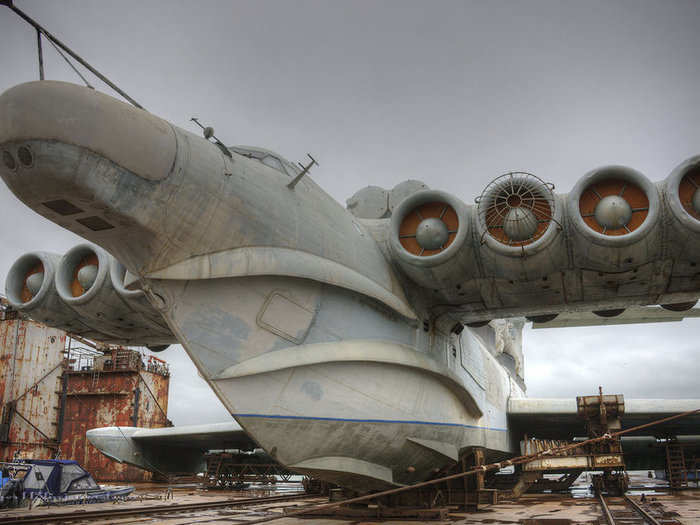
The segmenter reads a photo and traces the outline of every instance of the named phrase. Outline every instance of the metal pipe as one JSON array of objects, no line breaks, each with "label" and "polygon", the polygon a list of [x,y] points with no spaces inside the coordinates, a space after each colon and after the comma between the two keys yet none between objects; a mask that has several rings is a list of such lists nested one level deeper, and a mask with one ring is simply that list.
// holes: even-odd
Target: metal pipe
[{"label": "metal pipe", "polygon": [[15,12],[19,16],[41,33],[71,56],[75,60],[91,72],[125,99],[137,108],[144,109],[140,104],[133,99],[78,55],[29,16],[14,5],[11,0],[0,1],[0,5],[5,5]]}]

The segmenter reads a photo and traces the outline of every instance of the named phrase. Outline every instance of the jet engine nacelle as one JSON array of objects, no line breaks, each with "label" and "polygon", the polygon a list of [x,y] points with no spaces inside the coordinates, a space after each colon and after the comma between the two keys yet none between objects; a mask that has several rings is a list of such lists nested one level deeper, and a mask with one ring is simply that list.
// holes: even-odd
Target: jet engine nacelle
[{"label": "jet engine nacelle", "polygon": [[422,190],[414,193],[403,200],[394,210],[391,217],[389,242],[390,248],[398,265],[412,280],[424,287],[434,289],[452,288],[460,281],[476,275],[471,234],[471,210],[461,201],[455,197],[444,192],[433,190]]},{"label": "jet engine nacelle", "polygon": [[[685,290],[694,283],[697,287],[700,259],[700,155],[687,159],[673,170],[664,183],[664,198],[668,212],[667,229],[667,243],[668,249],[674,261],[673,266],[673,271],[669,288],[669,292],[677,292]],[[664,305],[666,307],[673,307],[674,305]],[[678,308],[684,305],[675,305]]]},{"label": "jet engine nacelle", "polygon": [[430,304],[445,308],[459,304],[462,317],[474,316],[476,322],[486,322],[485,310],[508,309],[514,315],[554,316],[566,304],[589,305],[592,311],[607,316],[619,314],[630,299],[642,304],[659,303],[670,309],[688,309],[696,302],[699,287],[696,266],[700,259],[700,159],[699,155],[680,165],[661,188],[637,171],[623,166],[608,166],[589,171],[567,195],[554,195],[553,187],[533,175],[521,172],[508,173],[494,180],[477,200],[477,207],[468,207],[451,195],[433,190],[419,191],[406,198],[392,213],[388,242],[395,262],[410,279],[424,288],[422,294]]},{"label": "jet engine nacelle", "polygon": [[563,204],[553,192],[553,187],[532,174],[521,172],[512,172],[501,176],[492,181],[477,200],[476,224],[485,276],[505,278],[516,276],[527,279],[540,277],[558,269],[566,262],[566,250],[563,243],[562,226],[562,212]]},{"label": "jet engine nacelle", "polygon": [[55,288],[54,283],[56,269],[61,258],[61,255],[42,252],[29,252],[19,257],[9,270],[6,281],[6,297],[13,308],[39,322],[76,333],[83,333],[86,328],[78,320],[75,312],[62,302]]},{"label": "jet engine nacelle", "polygon": [[580,269],[608,273],[624,272],[661,258],[660,198],[657,187],[638,171],[622,166],[605,166],[591,171],[581,178],[567,197],[567,211],[574,265]]},{"label": "jet engine nacelle", "polygon": [[99,248],[84,244],[73,248],[63,256],[41,252],[31,252],[21,256],[12,266],[6,279],[6,295],[12,307],[34,320],[65,331],[104,343],[131,344],[153,346],[158,351],[164,349],[175,340],[155,309],[148,303],[142,290],[129,290],[124,287],[125,269],[118,261]]},{"label": "jet engine nacelle", "polygon": [[674,266],[674,272],[679,270],[682,274],[693,275],[697,273],[697,264],[700,260],[700,206],[700,155],[688,159],[675,168],[664,183],[664,194],[666,205],[670,212],[669,231],[670,246],[672,253],[678,257]]},{"label": "jet engine nacelle", "polygon": [[517,306],[524,294],[532,304],[551,304],[560,291],[559,276],[562,268],[567,267],[566,237],[562,230],[564,204],[561,197],[553,194],[553,185],[546,183],[532,174],[521,172],[511,172],[497,178],[489,184],[476,200],[477,206],[475,217],[477,238],[483,276],[486,280],[482,288],[483,301],[489,306]]},{"label": "jet engine nacelle", "polygon": [[87,325],[105,334],[105,340],[127,344],[158,345],[174,342],[174,338],[162,320],[158,319],[159,315],[147,301],[143,290],[129,290],[124,287],[125,268],[116,260],[104,251],[91,245],[82,244],[74,247],[65,254],[58,265],[55,279],[56,289],[61,300],[78,314]]}]

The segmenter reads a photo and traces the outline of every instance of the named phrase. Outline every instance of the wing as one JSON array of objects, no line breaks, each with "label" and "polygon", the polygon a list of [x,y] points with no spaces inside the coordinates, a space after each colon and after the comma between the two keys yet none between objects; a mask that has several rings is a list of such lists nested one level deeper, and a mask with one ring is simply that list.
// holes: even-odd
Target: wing
[{"label": "wing", "polygon": [[[508,406],[508,416],[510,427],[516,434],[545,439],[568,439],[572,436],[585,436],[584,420],[578,416],[576,399],[526,399],[510,399]],[[622,428],[627,429],[685,412],[700,409],[700,400],[690,399],[669,400],[649,399],[625,399],[625,410],[622,419]],[[700,434],[700,415],[696,414],[643,430],[633,434],[660,437]]]},{"label": "wing", "polygon": [[[525,435],[541,439],[554,439],[567,440],[574,436],[585,436],[584,421],[577,414],[576,399],[512,399],[509,401],[508,416],[512,438],[519,440]],[[627,468],[631,470],[661,469],[665,468],[666,456],[666,439],[672,437],[684,447],[686,455],[697,456],[700,451],[700,413],[644,429],[622,437],[622,447]],[[687,399],[681,400],[631,399],[625,401],[625,411],[621,421],[623,430],[638,426],[671,416],[700,408],[700,400]]]},{"label": "wing", "polygon": [[253,450],[258,446],[241,428],[235,421],[225,423],[148,429],[135,427],[107,427],[88,430],[86,436],[89,442],[109,458],[167,476],[176,473],[202,471],[205,452],[212,450],[235,449],[240,450]]},{"label": "wing", "polygon": [[654,306],[636,306],[629,308],[622,313],[615,317],[602,317],[591,312],[562,312],[555,319],[545,322],[538,322],[534,320],[532,324],[533,329],[574,327],[582,327],[608,325],[637,324],[664,322],[678,322],[688,318],[700,318],[700,308],[695,308],[685,311],[673,311]]}]

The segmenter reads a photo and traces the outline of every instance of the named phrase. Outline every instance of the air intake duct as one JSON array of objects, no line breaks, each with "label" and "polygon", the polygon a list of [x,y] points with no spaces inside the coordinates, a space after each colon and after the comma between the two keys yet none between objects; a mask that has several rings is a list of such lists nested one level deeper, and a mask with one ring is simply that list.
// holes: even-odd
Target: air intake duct
[{"label": "air intake duct", "polygon": [[61,300],[77,313],[86,324],[103,334],[102,341],[123,344],[148,345],[169,344],[175,339],[157,313],[146,300],[143,291],[126,289],[123,284],[126,271],[122,265],[104,251],[91,245],[82,244],[74,247],[63,256],[56,270],[56,289]]},{"label": "air intake duct", "polygon": [[664,183],[664,192],[666,205],[670,213],[668,240],[668,245],[674,260],[674,281],[671,285],[672,292],[677,287],[683,288],[685,286],[677,279],[690,278],[697,274],[700,263],[700,155],[688,159],[675,168]]},{"label": "air intake duct", "polygon": [[[562,229],[562,204],[553,192],[553,185],[549,184],[532,174],[524,172],[511,172],[494,179],[477,199],[477,229],[485,276],[511,280],[515,276],[523,280],[532,280],[557,271],[566,264],[566,251]],[[505,289],[503,295],[509,295]]]},{"label": "air intake duct", "polygon": [[9,270],[6,280],[5,292],[10,305],[18,311],[34,320],[48,325],[66,330],[82,328],[77,319],[78,315],[61,301],[56,291],[54,284],[56,269],[60,259],[60,255],[43,252],[30,252],[19,257]]},{"label": "air intake duct", "polygon": [[659,257],[661,244],[660,211],[660,201],[657,187],[638,171],[624,166],[606,166],[592,171],[585,175],[568,195],[567,206],[567,215],[570,225],[574,264],[581,269],[612,273],[623,272],[650,262]]},{"label": "air intake duct", "polygon": [[401,202],[394,210],[391,218],[389,246],[397,264],[412,280],[424,287],[436,289],[450,287],[475,274],[473,251],[470,236],[470,211],[464,203],[453,196],[443,192],[434,190],[423,190],[412,194]]}]

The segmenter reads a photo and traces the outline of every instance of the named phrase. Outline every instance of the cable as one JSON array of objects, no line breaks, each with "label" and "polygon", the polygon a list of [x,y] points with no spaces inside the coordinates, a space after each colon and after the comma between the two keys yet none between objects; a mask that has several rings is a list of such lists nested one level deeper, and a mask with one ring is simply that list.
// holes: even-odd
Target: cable
[{"label": "cable", "polygon": [[78,70],[73,64],[63,53],[59,48],[53,41],[52,39],[47,37],[47,39],[54,48],[59,54],[73,70],[83,81],[88,88],[95,89]]}]

